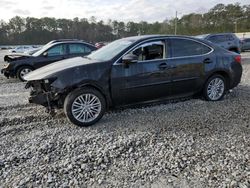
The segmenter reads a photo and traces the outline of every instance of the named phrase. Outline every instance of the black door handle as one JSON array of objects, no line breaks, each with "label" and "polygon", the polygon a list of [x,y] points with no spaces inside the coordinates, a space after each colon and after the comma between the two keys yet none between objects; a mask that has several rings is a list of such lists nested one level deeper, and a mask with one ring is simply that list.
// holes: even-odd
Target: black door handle
[{"label": "black door handle", "polygon": [[212,63],[213,61],[211,59],[207,58],[203,61],[203,63],[208,64]]},{"label": "black door handle", "polygon": [[166,69],[170,67],[165,63],[163,63],[158,66],[160,69]]}]

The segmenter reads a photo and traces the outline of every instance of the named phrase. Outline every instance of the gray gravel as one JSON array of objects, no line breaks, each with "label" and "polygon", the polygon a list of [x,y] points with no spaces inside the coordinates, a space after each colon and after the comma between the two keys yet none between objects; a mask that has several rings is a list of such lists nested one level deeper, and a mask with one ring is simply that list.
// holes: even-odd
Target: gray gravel
[{"label": "gray gravel", "polygon": [[23,88],[24,84],[13,79],[7,80],[0,75],[0,187],[106,187],[235,187],[246,188],[250,187],[250,127],[250,60],[245,58],[244,63],[244,72],[242,83],[220,102],[207,102],[200,99],[194,99],[167,104],[107,113],[99,123],[89,128],[79,128],[68,123],[62,112],[58,113],[54,119],[48,116],[42,107],[33,105],[27,103],[28,92]]}]

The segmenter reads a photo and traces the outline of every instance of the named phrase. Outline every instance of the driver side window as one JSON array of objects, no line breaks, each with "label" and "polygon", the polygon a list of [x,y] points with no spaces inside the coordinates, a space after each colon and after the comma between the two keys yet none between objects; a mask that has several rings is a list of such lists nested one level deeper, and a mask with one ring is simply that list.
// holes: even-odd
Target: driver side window
[{"label": "driver side window", "polygon": [[166,47],[165,42],[161,41],[153,41],[155,42],[151,42],[143,44],[131,52],[129,53],[135,55],[138,57],[138,61],[146,61],[153,60],[162,59],[166,58]]},{"label": "driver side window", "polygon": [[64,55],[66,51],[65,46],[66,45],[60,44],[62,45],[57,45],[51,48],[47,51],[49,57],[54,56]]}]

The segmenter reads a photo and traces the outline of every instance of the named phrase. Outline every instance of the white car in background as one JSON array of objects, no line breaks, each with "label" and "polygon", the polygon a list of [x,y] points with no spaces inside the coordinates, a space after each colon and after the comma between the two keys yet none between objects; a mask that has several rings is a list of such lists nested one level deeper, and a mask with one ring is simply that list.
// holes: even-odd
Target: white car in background
[{"label": "white car in background", "polygon": [[41,49],[43,47],[35,47],[37,48],[33,48],[24,52],[24,54],[32,55],[33,54]]},{"label": "white car in background", "polygon": [[27,51],[34,50],[34,47],[30,46],[19,46],[13,49],[10,49],[9,52],[12,53],[23,53]]}]

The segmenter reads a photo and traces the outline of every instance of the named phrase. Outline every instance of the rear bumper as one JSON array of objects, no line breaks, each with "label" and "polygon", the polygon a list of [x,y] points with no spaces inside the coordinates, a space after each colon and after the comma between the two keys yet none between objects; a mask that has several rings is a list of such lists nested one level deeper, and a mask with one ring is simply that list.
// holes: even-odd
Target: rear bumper
[{"label": "rear bumper", "polygon": [[233,63],[232,66],[232,73],[233,71],[232,78],[230,84],[230,88],[228,89],[231,89],[237,86],[241,81],[243,69],[241,64],[239,63]]}]

